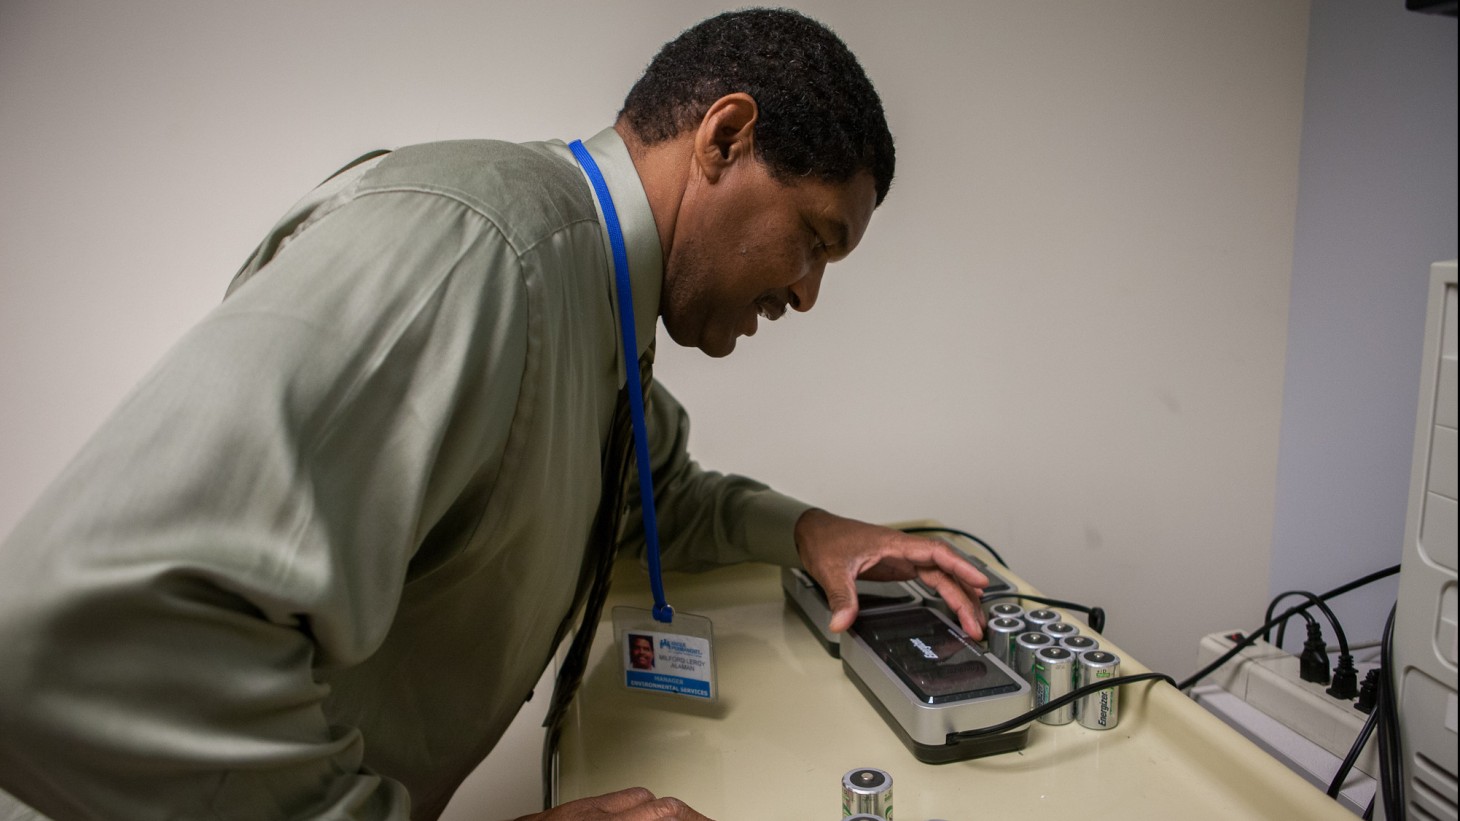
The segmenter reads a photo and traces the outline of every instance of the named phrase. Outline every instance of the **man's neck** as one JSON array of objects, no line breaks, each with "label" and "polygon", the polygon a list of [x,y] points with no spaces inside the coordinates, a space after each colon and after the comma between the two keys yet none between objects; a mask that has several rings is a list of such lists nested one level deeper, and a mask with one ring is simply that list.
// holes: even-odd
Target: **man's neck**
[{"label": "man's neck", "polygon": [[693,145],[693,132],[651,145],[646,145],[633,133],[633,129],[621,120],[613,126],[624,141],[646,194],[659,236],[663,258],[668,260],[673,242],[680,206],[687,182]]}]

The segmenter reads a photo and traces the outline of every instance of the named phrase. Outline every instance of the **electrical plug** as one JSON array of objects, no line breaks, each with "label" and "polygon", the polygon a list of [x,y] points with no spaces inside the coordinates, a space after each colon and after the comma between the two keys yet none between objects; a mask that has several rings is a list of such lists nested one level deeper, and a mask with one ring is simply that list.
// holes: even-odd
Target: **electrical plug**
[{"label": "electrical plug", "polygon": [[1351,654],[1340,654],[1337,666],[1333,672],[1332,685],[1326,692],[1332,697],[1345,700],[1355,698],[1359,692],[1356,668]]},{"label": "electrical plug", "polygon": [[1331,675],[1330,664],[1320,626],[1315,621],[1307,624],[1308,633],[1300,658],[1300,678],[1304,681],[1322,684],[1329,684]]},{"label": "electrical plug", "polygon": [[1378,696],[1378,689],[1380,685],[1380,668],[1371,668],[1367,673],[1363,682],[1360,686],[1357,700],[1354,705],[1356,709],[1367,714],[1371,713],[1376,705]]}]

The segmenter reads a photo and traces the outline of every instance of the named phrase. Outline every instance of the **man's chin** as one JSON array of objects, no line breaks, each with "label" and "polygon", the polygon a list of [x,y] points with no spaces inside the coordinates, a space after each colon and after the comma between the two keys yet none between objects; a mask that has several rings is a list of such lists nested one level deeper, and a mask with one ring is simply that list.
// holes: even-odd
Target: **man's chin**
[{"label": "man's chin", "polygon": [[704,353],[713,358],[724,358],[733,352],[737,343],[737,338],[732,336],[727,340],[706,340],[701,342],[697,347]]},{"label": "man's chin", "polygon": [[716,335],[705,329],[697,334],[665,319],[664,326],[671,339],[679,346],[696,348],[712,358],[722,358],[734,352],[738,339],[736,334]]}]

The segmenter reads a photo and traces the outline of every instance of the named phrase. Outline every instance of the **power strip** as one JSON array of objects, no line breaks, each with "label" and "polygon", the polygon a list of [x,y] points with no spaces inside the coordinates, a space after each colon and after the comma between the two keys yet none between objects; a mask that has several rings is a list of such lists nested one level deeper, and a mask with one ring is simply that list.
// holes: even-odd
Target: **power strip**
[{"label": "power strip", "polygon": [[[1368,716],[1354,707],[1354,700],[1337,700],[1325,692],[1328,686],[1301,680],[1299,657],[1260,640],[1205,678],[1192,692],[1192,697],[1316,786],[1326,789],[1341,760],[1346,756]],[[1377,786],[1378,766],[1372,739],[1356,762],[1341,796],[1343,804],[1356,813],[1362,813]],[[1226,633],[1204,636],[1199,645],[1198,670],[1231,650],[1235,643]],[[1351,646],[1360,681],[1378,662],[1378,643]]]}]

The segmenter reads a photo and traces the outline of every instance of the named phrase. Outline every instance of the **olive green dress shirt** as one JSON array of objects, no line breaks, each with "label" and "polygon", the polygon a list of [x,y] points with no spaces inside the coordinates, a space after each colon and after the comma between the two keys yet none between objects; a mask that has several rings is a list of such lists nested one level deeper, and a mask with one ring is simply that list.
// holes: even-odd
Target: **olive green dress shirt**
[{"label": "olive green dress shirt", "polygon": [[[570,611],[600,491],[600,466],[615,398],[624,380],[607,237],[587,182],[564,144],[463,141],[407,147],[336,176],[293,207],[238,275],[224,300],[150,372],[0,546],[0,787],[47,816],[128,819],[434,818],[504,731],[551,658],[554,640]],[[685,453],[686,416],[656,384],[650,426],[665,567],[690,569],[749,560],[795,565],[794,521],[807,507],[750,480],[701,470]],[[626,148],[611,128],[587,142],[609,184],[627,238],[640,350],[653,340],[663,267],[655,222]],[[0,819],[37,817],[0,792]]]}]

